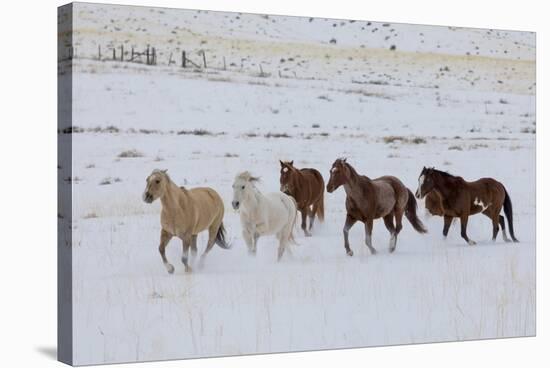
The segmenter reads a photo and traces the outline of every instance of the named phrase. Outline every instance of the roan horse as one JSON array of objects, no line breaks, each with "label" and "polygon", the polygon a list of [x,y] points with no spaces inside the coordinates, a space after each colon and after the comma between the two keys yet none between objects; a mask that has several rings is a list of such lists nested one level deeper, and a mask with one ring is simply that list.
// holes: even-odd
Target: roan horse
[{"label": "roan horse", "polygon": [[225,241],[225,230],[222,222],[224,213],[223,201],[216,191],[210,188],[199,188],[187,189],[177,186],[170,178],[165,170],[155,170],[146,178],[146,186],[142,199],[147,203],[151,203],[159,198],[162,204],[161,219],[161,228],[159,251],[166,269],[171,275],[175,269],[168,261],[165,254],[165,249],[171,238],[175,236],[181,238],[183,245],[182,261],[186,272],[190,272],[191,268],[188,261],[189,247],[193,260],[197,255],[197,234],[208,229],[209,238],[206,248],[201,257],[201,263],[204,262],[205,257],[212,248],[214,243],[225,249],[229,249],[230,245]]},{"label": "roan horse", "polygon": [[268,235],[275,234],[279,241],[278,256],[278,260],[280,260],[287,246],[290,242],[294,242],[293,231],[297,215],[296,203],[294,199],[286,194],[279,192],[269,193],[264,196],[254,185],[260,179],[253,176],[246,171],[237,175],[234,181],[233,186],[234,195],[232,205],[235,210],[239,210],[243,236],[248,248],[249,254],[256,255],[257,240],[262,235]]},{"label": "roan horse", "polygon": [[500,213],[503,207],[509,226],[509,231],[513,241],[518,242],[514,234],[513,223],[512,202],[503,184],[491,178],[483,178],[473,182],[467,182],[461,177],[452,175],[434,168],[428,168],[424,167],[419,177],[419,186],[416,193],[417,198],[422,198],[436,191],[440,195],[442,213],[444,220],[443,234],[446,238],[453,218],[458,217],[461,222],[461,237],[471,245],[476,243],[467,236],[467,229],[468,217],[478,213],[482,213],[491,219],[493,224],[492,238],[495,242],[499,229],[499,224],[502,229],[503,238],[506,242],[510,241],[506,234],[504,218]]},{"label": "roan horse", "polygon": [[[293,166],[293,161],[287,162],[280,161],[281,166],[280,177],[281,191],[293,197],[297,204],[298,211],[300,211],[302,219],[301,227],[306,236],[311,236],[311,231],[316,214],[321,222],[324,220],[324,181],[322,176],[317,170],[310,168],[299,169]],[[310,218],[309,226],[309,230],[306,226],[306,217]]]},{"label": "roan horse", "polygon": [[353,251],[349,248],[348,234],[350,229],[358,220],[365,223],[366,244],[373,255],[376,251],[372,245],[371,237],[374,219],[383,218],[386,226],[391,235],[389,250],[393,252],[396,248],[397,237],[402,228],[402,218],[404,214],[417,232],[422,233],[427,232],[416,213],[417,204],[413,194],[400,180],[392,176],[383,176],[374,180],[358,174],[354,168],[343,159],[338,159],[333,163],[330,173],[330,179],[327,185],[327,190],[330,194],[339,187],[343,185],[346,192],[346,205],[347,215],[343,230],[344,238],[344,244],[347,255],[353,256]]}]

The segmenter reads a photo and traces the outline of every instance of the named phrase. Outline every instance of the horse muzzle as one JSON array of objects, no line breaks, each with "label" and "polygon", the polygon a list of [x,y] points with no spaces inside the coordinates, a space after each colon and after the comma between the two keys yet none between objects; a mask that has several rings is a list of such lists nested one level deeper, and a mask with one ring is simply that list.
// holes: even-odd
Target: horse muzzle
[{"label": "horse muzzle", "polygon": [[238,210],[240,206],[240,202],[238,201],[233,201],[232,204],[232,206],[234,210]]},{"label": "horse muzzle", "polygon": [[415,197],[418,199],[421,199],[426,195],[422,193],[420,189],[419,187],[415,193]]},{"label": "horse muzzle", "polygon": [[335,189],[334,186],[333,186],[329,184],[327,184],[326,189],[328,193],[332,193]]},{"label": "horse muzzle", "polygon": [[149,204],[153,202],[154,198],[153,197],[150,193],[146,192],[144,192],[143,195],[143,201]]},{"label": "horse muzzle", "polygon": [[287,185],[281,185],[280,190],[282,192],[288,195],[290,195],[290,192]]}]

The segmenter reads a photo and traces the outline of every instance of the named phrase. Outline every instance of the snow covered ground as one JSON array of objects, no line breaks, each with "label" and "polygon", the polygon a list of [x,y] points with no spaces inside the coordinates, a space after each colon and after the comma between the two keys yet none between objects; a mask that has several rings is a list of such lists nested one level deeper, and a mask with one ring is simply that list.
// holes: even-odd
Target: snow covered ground
[{"label": "snow covered ground", "polygon": [[[531,33],[316,19],[104,6],[76,4],[73,115],[73,192],[74,348],[76,364],[103,363],[473,339],[533,335],[535,329],[535,36]],[[375,221],[373,244],[380,252],[374,257],[367,252],[361,223],[349,232],[354,258],[345,256],[341,231],[345,216],[343,189],[325,196],[326,221],[314,229],[314,236],[306,239],[297,227],[297,246],[277,264],[275,238],[261,238],[256,260],[247,256],[237,215],[230,207],[234,174],[246,169],[263,178],[259,186],[265,192],[279,190],[279,159],[293,159],[297,167],[315,167],[327,178],[333,159],[344,156],[362,174],[374,177],[389,174],[397,176],[414,192],[421,166],[435,166],[470,180],[489,175],[504,183],[513,201],[516,234],[521,244],[492,243],[490,221],[482,215],[470,218],[468,235],[479,243],[469,247],[460,237],[458,224],[453,224],[448,240],[442,241],[442,219],[424,218],[430,233],[420,236],[406,221],[394,254],[387,253],[389,236],[382,222]],[[220,193],[227,207],[224,222],[234,246],[231,250],[213,249],[203,268],[186,275],[180,262],[181,244],[174,238],[166,251],[177,272],[168,276],[158,253],[160,203],[148,205],[141,201],[146,176],[155,168],[166,169],[178,185],[211,187]],[[213,65],[206,70],[166,65],[166,60],[157,66],[93,60],[99,43],[106,49],[109,44],[140,48],[155,44],[161,61],[185,48],[198,63],[195,52],[203,48]],[[206,235],[201,233],[198,252],[205,248]],[[226,57],[227,70],[221,70],[221,57]]]}]

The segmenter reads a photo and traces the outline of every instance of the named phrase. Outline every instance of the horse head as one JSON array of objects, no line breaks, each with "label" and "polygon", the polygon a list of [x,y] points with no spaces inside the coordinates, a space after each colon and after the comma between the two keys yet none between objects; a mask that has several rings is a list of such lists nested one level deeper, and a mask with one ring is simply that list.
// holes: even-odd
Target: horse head
[{"label": "horse head", "polygon": [[238,210],[247,200],[251,194],[254,187],[254,183],[259,181],[259,177],[252,176],[247,170],[237,175],[232,186],[233,188],[234,196],[233,194],[232,206],[234,210]]},{"label": "horse head", "polygon": [[349,168],[345,158],[339,158],[334,162],[330,171],[330,178],[327,184],[326,188],[329,193],[331,193],[339,187],[344,184],[348,182],[349,178]]},{"label": "horse head", "polygon": [[434,189],[435,185],[435,177],[434,179],[435,169],[433,168],[429,168],[423,167],[418,179],[418,188],[415,195],[418,199],[422,199],[429,193]]},{"label": "horse head", "polygon": [[293,191],[293,184],[292,177],[296,170],[296,169],[293,165],[293,161],[284,162],[280,160],[281,169],[280,172],[280,191],[288,195],[290,195]]},{"label": "horse head", "polygon": [[152,203],[157,199],[163,196],[170,180],[166,170],[161,170],[155,169],[146,179],[146,186],[142,197],[145,203]]}]

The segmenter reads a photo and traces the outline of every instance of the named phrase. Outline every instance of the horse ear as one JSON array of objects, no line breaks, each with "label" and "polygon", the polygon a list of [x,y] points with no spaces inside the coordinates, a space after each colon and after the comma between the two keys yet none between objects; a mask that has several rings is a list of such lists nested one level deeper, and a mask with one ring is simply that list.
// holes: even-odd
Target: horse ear
[{"label": "horse ear", "polygon": [[281,167],[284,167],[284,164],[282,160],[279,160]]},{"label": "horse ear", "polygon": [[347,157],[345,158],[343,158],[343,162],[346,163],[347,161]]},{"label": "horse ear", "polygon": [[293,159],[291,162],[290,160],[290,165],[293,166],[293,161],[294,163]]},{"label": "horse ear", "polygon": [[165,170],[161,170],[163,174],[164,172],[166,174],[168,169],[163,169]]}]

